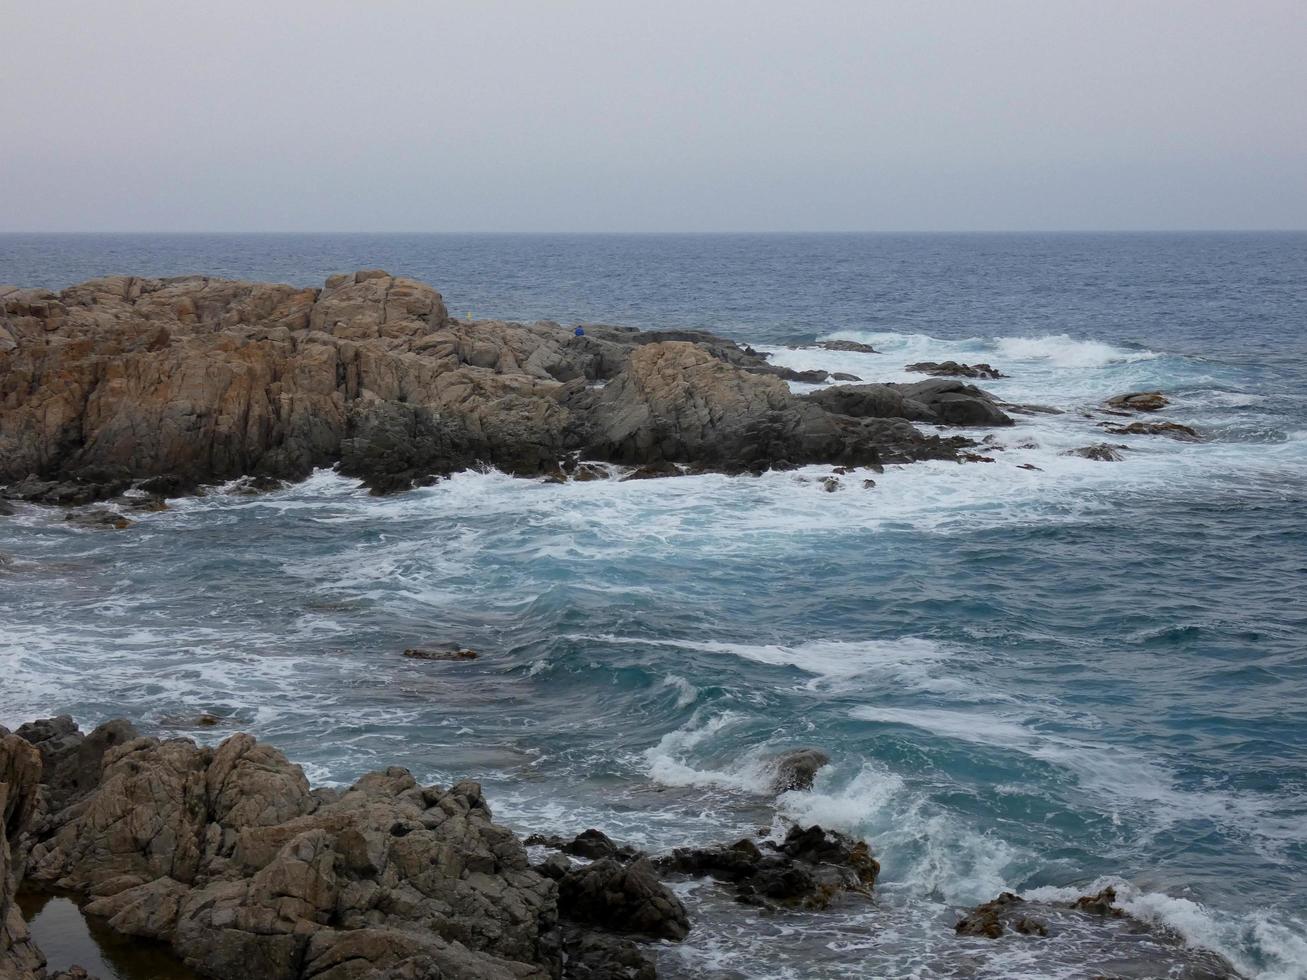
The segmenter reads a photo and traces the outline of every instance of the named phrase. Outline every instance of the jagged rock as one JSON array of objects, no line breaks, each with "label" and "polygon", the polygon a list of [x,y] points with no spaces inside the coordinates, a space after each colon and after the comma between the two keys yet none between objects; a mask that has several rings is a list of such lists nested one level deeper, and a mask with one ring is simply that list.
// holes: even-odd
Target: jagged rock
[{"label": "jagged rock", "polygon": [[656,980],[657,972],[652,958],[630,939],[567,927],[563,931],[563,947],[564,955],[563,980]]},{"label": "jagged rock", "polygon": [[44,773],[45,802],[48,810],[57,813],[80,799],[100,784],[104,754],[109,750],[138,738],[139,734],[132,724],[122,719],[113,720],[99,726],[88,735],[82,734],[71,717],[64,715],[54,718],[27,723],[16,729],[15,734],[32,744],[40,754]]},{"label": "jagged rock", "polygon": [[998,898],[978,906],[968,912],[955,926],[955,932],[960,935],[998,938],[1009,928],[1024,935],[1048,936],[1047,924],[1036,918],[1023,914],[1022,907],[1026,904],[1024,899],[1010,892],[1003,892]]},{"label": "jagged rock", "polygon": [[[302,772],[275,750],[241,733],[210,749],[189,741],[137,738],[105,749],[100,783],[39,831],[26,870],[30,881],[72,890],[91,899],[87,909],[121,933],[166,941],[194,968],[218,980],[297,980],[459,976],[521,980],[558,975],[556,884],[530,869],[524,848],[509,831],[494,824],[478,785],[466,781],[449,789],[419,786],[407,770],[393,768],[364,776],[344,793],[311,792]],[[28,727],[54,759],[51,787],[74,784],[64,765],[83,765],[80,756],[60,744],[74,734],[58,719]]]},{"label": "jagged rock", "polygon": [[816,346],[820,348],[833,351],[852,352],[874,354],[879,353],[871,345],[845,340],[818,341]]},{"label": "jagged rock", "polygon": [[1161,392],[1156,391],[1127,393],[1109,398],[1106,403],[1109,407],[1131,411],[1142,411],[1149,412],[1158,411],[1171,403]]},{"label": "jagged rock", "polygon": [[908,427],[855,425],[791,394],[777,374],[807,381],[826,376],[771,366],[759,352],[700,331],[648,332],[594,324],[580,337],[555,323],[522,324],[451,319],[438,292],[414,280],[366,270],[329,279],[323,290],[195,277],[168,278],[104,277],[55,293],[14,288],[3,294],[7,341],[0,349],[0,479],[10,497],[68,505],[113,498],[133,486],[162,498],[247,476],[259,491],[333,463],[377,492],[403,490],[471,466],[488,465],[525,477],[555,472],[560,460],[585,448],[594,460],[638,465],[671,462],[740,473],[777,463],[841,462],[895,454],[901,459],[946,457],[949,449]]},{"label": "jagged rock", "polygon": [[736,899],[747,904],[818,909],[826,907],[835,896],[848,892],[866,894],[873,885],[879,872],[879,866],[866,844],[814,826],[806,829],[793,826],[782,843],[765,842],[762,849],[746,838],[729,845],[710,848],[681,848],[658,860],[658,867],[666,871],[699,876],[708,875],[732,885]]},{"label": "jagged rock", "polygon": [[528,846],[537,845],[551,848],[569,854],[593,860],[604,858],[612,858],[623,862],[633,860],[641,856],[641,852],[629,846],[617,844],[601,831],[591,828],[580,833],[570,840],[559,836],[549,836],[534,834],[526,838],[525,842]]},{"label": "jagged rock", "polygon": [[806,790],[811,788],[816,773],[830,762],[830,756],[817,748],[790,750],[769,761],[769,766],[776,772],[771,786],[776,793],[792,790]]},{"label": "jagged rock", "polygon": [[1123,425],[1118,425],[1107,423],[1101,423],[1102,427],[1111,434],[1142,435],[1161,435],[1182,441],[1200,441],[1201,437],[1197,431],[1189,426],[1172,422],[1148,422],[1138,421]]},{"label": "jagged rock", "polygon": [[690,929],[688,914],[679,899],[659,881],[649,860],[643,857],[625,864],[610,858],[604,858],[587,865],[570,869],[559,882],[558,903],[560,914],[572,921],[614,930],[679,941],[685,938]]},{"label": "jagged rock", "polygon": [[1124,455],[1119,451],[1128,447],[1121,445],[1114,445],[1103,443],[1064,451],[1059,455],[1070,456],[1077,456],[1092,460],[1110,462],[1124,460]]},{"label": "jagged rock", "polygon": [[977,379],[995,379],[1007,377],[997,369],[986,363],[978,363],[974,365],[964,364],[951,360],[943,362],[919,362],[905,366],[906,371],[944,377],[963,377]]},{"label": "jagged rock", "polygon": [[17,852],[19,841],[36,811],[42,764],[39,752],[24,739],[0,726],[0,976],[17,980],[36,980],[43,976],[44,957],[31,941],[29,932],[15,901],[16,890],[23,873],[21,857]]}]

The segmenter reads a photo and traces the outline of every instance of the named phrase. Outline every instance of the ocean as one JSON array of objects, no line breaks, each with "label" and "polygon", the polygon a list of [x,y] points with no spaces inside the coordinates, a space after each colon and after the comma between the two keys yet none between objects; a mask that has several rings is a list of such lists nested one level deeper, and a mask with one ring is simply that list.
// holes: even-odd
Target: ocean
[{"label": "ocean", "polygon": [[[472,471],[411,493],[377,499],[331,471],[261,497],[219,493],[177,501],[123,533],[69,527],[58,512],[29,507],[0,526],[0,724],[70,712],[84,727],[123,715],[147,730],[215,741],[237,728],[277,744],[318,783],[346,783],[371,768],[404,764],[424,781],[479,778],[499,820],[520,831],[571,834],[591,826],[646,849],[732,840],[789,819],[866,837],[884,866],[873,906],[771,915],[733,909],[705,883],[679,885],[696,925],[687,942],[658,949],[662,976],[715,978],[1092,976],[1091,938],[1073,930],[1030,942],[955,938],[957,910],[1007,891],[1053,900],[1115,884],[1128,911],[1264,980],[1307,977],[1307,234],[1144,235],[0,235],[0,282],[58,288],[101,274],[200,274],[316,285],[331,273],[375,266],[434,283],[455,315],[708,329],[771,352],[775,363],[903,382],[915,360],[989,361],[1009,377],[979,384],[1006,400],[1062,408],[995,432],[990,464],[923,463],[845,477],[838,493],[821,489],[828,466],[760,476],[552,484]],[[1114,394],[1155,388],[1174,400],[1160,416],[1198,428],[1203,442],[1103,434],[1084,413]],[[783,749],[809,745],[832,755],[811,791],[769,792],[765,758]],[[474,663],[405,660],[403,648],[453,640],[483,652]],[[1115,464],[1060,454],[1103,439],[1129,447]],[[879,355],[814,349],[817,338],[869,342]],[[222,718],[219,728],[197,727],[202,711]]]}]

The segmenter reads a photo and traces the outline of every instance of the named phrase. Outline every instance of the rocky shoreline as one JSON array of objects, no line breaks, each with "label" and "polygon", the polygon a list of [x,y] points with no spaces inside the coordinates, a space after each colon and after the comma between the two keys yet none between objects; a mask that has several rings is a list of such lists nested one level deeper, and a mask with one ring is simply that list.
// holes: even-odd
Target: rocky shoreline
[{"label": "rocky shoreline", "polygon": [[[657,944],[683,941],[695,926],[686,907],[665,881],[711,879],[744,909],[821,911],[840,901],[871,901],[879,867],[867,844],[813,827],[791,826],[786,835],[651,856],[612,841],[593,828],[571,839],[535,836],[523,840],[496,823],[477,783],[421,787],[407,770],[394,767],[365,775],[346,789],[310,788],[302,771],[275,749],[239,733],[212,747],[140,735],[128,721],[111,721],[85,735],[66,715],[0,731],[0,976],[6,980],[77,980],[85,971],[48,972],[14,901],[18,886],[70,893],[114,934],[166,943],[189,969],[216,980],[396,980],[565,978],[655,980]],[[960,917],[954,931],[961,938],[1024,942],[1088,924],[1126,922],[1131,933],[1156,944],[1155,930],[1126,916],[1108,890],[1068,903],[1029,903],[1008,892]],[[1238,977],[1223,959],[1161,936],[1174,975],[1199,980]],[[822,756],[809,750],[775,760],[779,786],[810,779]],[[1119,970],[1118,976],[1154,975]]]},{"label": "rocky shoreline", "polygon": [[0,479],[9,497],[45,503],[82,504],[115,497],[132,488],[165,498],[244,476],[269,481],[302,479],[318,467],[335,466],[379,492],[399,491],[472,466],[492,466],[514,475],[570,478],[581,459],[648,467],[655,476],[684,471],[743,473],[815,463],[864,466],[958,457],[971,440],[923,433],[911,424],[992,425],[1011,421],[985,392],[948,377],[907,385],[859,385],[807,398],[792,393],[786,381],[825,382],[829,375],[777,367],[754,349],[699,331],[644,331],[596,324],[576,331],[551,322],[528,324],[451,318],[439,293],[426,284],[376,270],[331,277],[322,290],[198,277],[151,279],[124,276],[94,280],[58,292],[0,286]]}]

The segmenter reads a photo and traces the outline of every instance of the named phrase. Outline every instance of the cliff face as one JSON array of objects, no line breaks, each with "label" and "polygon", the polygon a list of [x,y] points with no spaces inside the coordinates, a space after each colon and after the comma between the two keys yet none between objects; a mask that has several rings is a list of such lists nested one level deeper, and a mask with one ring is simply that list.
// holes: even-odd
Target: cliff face
[{"label": "cliff face", "polygon": [[707,334],[659,335],[612,327],[590,327],[582,338],[554,323],[461,322],[450,318],[439,293],[423,283],[374,270],[332,277],[321,290],[193,277],[163,280],[117,277],[91,281],[59,293],[0,286],[0,484],[35,479],[25,496],[66,495],[68,489],[40,489],[41,481],[75,482],[83,499],[112,496],[136,479],[159,478],[177,488],[249,475],[299,479],[318,466],[335,464],[380,490],[401,489],[428,477],[483,463],[523,476],[551,472],[569,452],[630,463],[675,462],[734,472],[781,463],[861,463],[953,455],[953,445],[904,426],[842,416],[793,396],[759,354]]},{"label": "cliff face", "polygon": [[45,959],[30,941],[28,930],[14,900],[17,885],[22,876],[18,851],[19,836],[26,830],[35,810],[42,769],[40,755],[25,740],[0,727],[0,977],[25,979],[44,976]]}]

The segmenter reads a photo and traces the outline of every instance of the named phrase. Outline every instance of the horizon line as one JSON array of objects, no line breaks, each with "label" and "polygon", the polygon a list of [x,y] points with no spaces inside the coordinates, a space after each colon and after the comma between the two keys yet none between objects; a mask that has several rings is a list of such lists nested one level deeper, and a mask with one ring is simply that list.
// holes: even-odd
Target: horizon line
[{"label": "horizon line", "polygon": [[1068,235],[1109,234],[1138,235],[1159,234],[1307,234],[1306,227],[1161,228],[1072,228],[916,229],[815,229],[793,230],[608,230],[604,231],[550,230],[440,230],[433,231],[393,230],[68,230],[0,229],[0,236],[116,236],[139,235],[162,236],[293,236],[565,236],[783,236],[850,235]]}]

